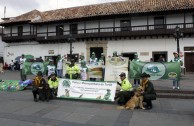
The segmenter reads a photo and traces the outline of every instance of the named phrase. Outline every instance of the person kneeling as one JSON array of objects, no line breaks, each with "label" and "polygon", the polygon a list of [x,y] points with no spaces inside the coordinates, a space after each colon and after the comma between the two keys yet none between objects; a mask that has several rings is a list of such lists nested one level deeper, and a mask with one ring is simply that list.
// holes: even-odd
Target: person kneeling
[{"label": "person kneeling", "polygon": [[43,75],[41,71],[38,71],[37,75],[33,80],[33,88],[32,92],[34,97],[34,101],[37,102],[38,102],[37,95],[39,95],[39,99],[42,99],[43,95],[43,89],[42,91],[43,88],[46,84],[46,82],[44,78],[42,77]]},{"label": "person kneeling", "polygon": [[141,76],[142,80],[141,85],[143,88],[144,92],[142,94],[144,100],[142,101],[146,102],[146,109],[152,109],[153,105],[152,104],[152,100],[156,100],[156,94],[154,88],[154,87],[151,81],[147,79],[151,76],[148,74],[147,74],[144,72]]},{"label": "person kneeling", "polygon": [[51,77],[48,82],[49,86],[51,90],[51,97],[54,98],[57,96],[58,87],[59,83],[59,77],[58,79],[55,73],[52,73],[50,77]]},{"label": "person kneeling", "polygon": [[126,78],[126,74],[122,72],[120,75],[119,75],[122,82],[122,83],[117,82],[117,84],[121,86],[121,90],[120,91],[115,98],[115,99],[120,98],[118,100],[118,104],[121,106],[125,105],[126,103],[134,94],[132,86],[128,79]]}]

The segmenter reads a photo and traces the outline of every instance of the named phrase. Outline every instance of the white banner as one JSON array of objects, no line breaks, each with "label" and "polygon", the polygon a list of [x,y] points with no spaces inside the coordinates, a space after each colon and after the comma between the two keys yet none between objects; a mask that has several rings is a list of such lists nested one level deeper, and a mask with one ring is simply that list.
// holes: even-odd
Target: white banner
[{"label": "white banner", "polygon": [[75,99],[92,100],[109,101],[114,101],[115,94],[116,88],[116,82],[98,82],[88,81],[74,80],[64,79],[60,79],[59,85],[58,88],[58,98],[64,98]]},{"label": "white banner", "polygon": [[116,81],[120,82],[121,81],[119,76],[122,72],[126,72],[125,73],[128,78],[128,58],[120,57],[113,57],[111,58],[107,58],[106,61],[105,77],[105,81]]}]

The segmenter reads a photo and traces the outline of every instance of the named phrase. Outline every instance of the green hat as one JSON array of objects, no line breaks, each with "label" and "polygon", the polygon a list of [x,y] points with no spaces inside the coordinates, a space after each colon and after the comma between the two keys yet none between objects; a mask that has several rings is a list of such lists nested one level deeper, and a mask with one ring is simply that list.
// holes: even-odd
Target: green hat
[{"label": "green hat", "polygon": [[95,53],[96,52],[92,52],[93,56]]},{"label": "green hat", "polygon": [[137,52],[136,54],[135,52],[134,56],[138,56]]},{"label": "green hat", "polygon": [[104,53],[101,53],[101,55],[104,55]]}]

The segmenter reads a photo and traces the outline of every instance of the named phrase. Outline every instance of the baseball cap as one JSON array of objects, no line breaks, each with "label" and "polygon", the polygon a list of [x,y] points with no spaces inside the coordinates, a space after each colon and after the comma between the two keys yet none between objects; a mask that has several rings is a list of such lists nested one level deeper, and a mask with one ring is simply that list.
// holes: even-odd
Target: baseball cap
[{"label": "baseball cap", "polygon": [[121,77],[126,76],[126,75],[123,71],[119,76]]}]

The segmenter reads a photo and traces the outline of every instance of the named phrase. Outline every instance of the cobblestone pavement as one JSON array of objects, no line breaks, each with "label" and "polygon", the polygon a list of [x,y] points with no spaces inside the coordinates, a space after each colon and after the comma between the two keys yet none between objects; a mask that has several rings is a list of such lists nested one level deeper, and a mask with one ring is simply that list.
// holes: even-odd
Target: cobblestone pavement
[{"label": "cobblestone pavement", "polygon": [[[157,100],[153,101],[153,110],[146,110],[136,109],[132,111],[130,110],[117,110],[117,105],[114,103],[103,103],[86,101],[66,100],[51,100],[48,102],[34,102],[33,99],[32,92],[29,90],[23,90],[25,91],[13,92],[0,92],[0,125],[5,126],[184,126],[194,126],[194,119],[193,121],[194,114],[193,103],[194,105],[194,100],[182,99],[162,99],[158,98]],[[0,75],[0,78],[7,79],[19,79],[17,74],[20,74],[17,72],[7,72]],[[159,86],[159,83],[155,83],[156,87],[171,88],[164,85]],[[187,86],[192,86],[191,82],[186,82]],[[191,80],[194,78],[188,78]],[[28,76],[29,78],[33,76]],[[185,88],[186,90],[190,88]]]}]

